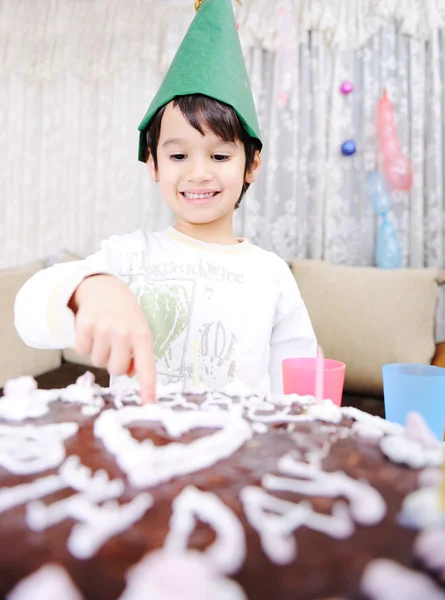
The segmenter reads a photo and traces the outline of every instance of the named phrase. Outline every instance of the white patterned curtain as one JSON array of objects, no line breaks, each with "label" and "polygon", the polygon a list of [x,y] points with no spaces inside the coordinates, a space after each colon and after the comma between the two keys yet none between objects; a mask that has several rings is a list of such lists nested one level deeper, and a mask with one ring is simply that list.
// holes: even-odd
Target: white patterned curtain
[{"label": "white patterned curtain", "polygon": [[[406,266],[444,265],[445,239],[444,206],[445,0],[244,0],[242,8],[234,5],[265,143],[262,176],[249,192],[236,215],[237,233],[285,257],[320,258],[342,264],[373,264],[374,243],[378,221],[363,191],[366,173],[379,167],[375,123],[376,104],[385,87],[394,103],[401,146],[414,165],[414,186],[410,192],[393,194],[393,218],[398,228]],[[12,267],[67,250],[84,256],[96,250],[103,237],[140,228],[155,230],[167,226],[171,217],[143,167],[137,160],[137,127],[194,13],[190,0],[0,0],[0,268]],[[358,153],[346,159],[339,148],[345,139],[354,139]],[[343,79],[354,82],[354,92],[346,97],[338,91]]]}]

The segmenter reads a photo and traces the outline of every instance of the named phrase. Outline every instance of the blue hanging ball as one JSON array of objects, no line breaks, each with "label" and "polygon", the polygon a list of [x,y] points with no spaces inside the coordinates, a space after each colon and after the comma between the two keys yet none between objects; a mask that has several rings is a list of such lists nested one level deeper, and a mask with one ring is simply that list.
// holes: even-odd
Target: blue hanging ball
[{"label": "blue hanging ball", "polygon": [[347,140],[342,144],[341,149],[343,155],[346,156],[352,156],[356,151],[356,143],[352,140]]}]

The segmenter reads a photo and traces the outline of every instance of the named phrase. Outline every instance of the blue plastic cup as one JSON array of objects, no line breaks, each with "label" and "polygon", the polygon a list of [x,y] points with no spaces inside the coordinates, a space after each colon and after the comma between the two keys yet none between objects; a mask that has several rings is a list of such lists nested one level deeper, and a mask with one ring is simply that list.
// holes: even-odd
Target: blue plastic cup
[{"label": "blue plastic cup", "polygon": [[439,440],[444,440],[445,422],[445,369],[431,365],[419,364],[389,364],[382,367],[383,379],[385,414],[386,419],[400,424],[405,425],[407,414],[411,412],[417,412],[424,418],[430,429]]}]

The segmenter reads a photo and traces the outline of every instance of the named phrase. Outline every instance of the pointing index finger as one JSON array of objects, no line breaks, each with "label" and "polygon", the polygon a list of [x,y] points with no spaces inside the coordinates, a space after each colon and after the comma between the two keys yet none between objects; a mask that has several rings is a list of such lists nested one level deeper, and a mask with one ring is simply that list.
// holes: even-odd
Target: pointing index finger
[{"label": "pointing index finger", "polygon": [[148,333],[147,335],[142,335],[137,337],[134,346],[134,368],[139,379],[141,400],[143,404],[155,401],[156,376],[154,355],[153,350],[151,337]]}]

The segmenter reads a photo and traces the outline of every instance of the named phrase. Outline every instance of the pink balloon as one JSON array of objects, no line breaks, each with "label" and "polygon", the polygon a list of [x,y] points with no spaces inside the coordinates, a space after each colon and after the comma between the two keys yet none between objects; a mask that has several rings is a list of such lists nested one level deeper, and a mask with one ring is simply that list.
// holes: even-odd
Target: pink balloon
[{"label": "pink balloon", "polygon": [[406,156],[402,153],[395,126],[394,112],[393,105],[388,96],[385,90],[383,95],[378,104],[377,115],[377,131],[380,149],[383,157],[383,171],[388,184],[393,189],[407,191],[412,187],[413,179],[412,165]]}]

